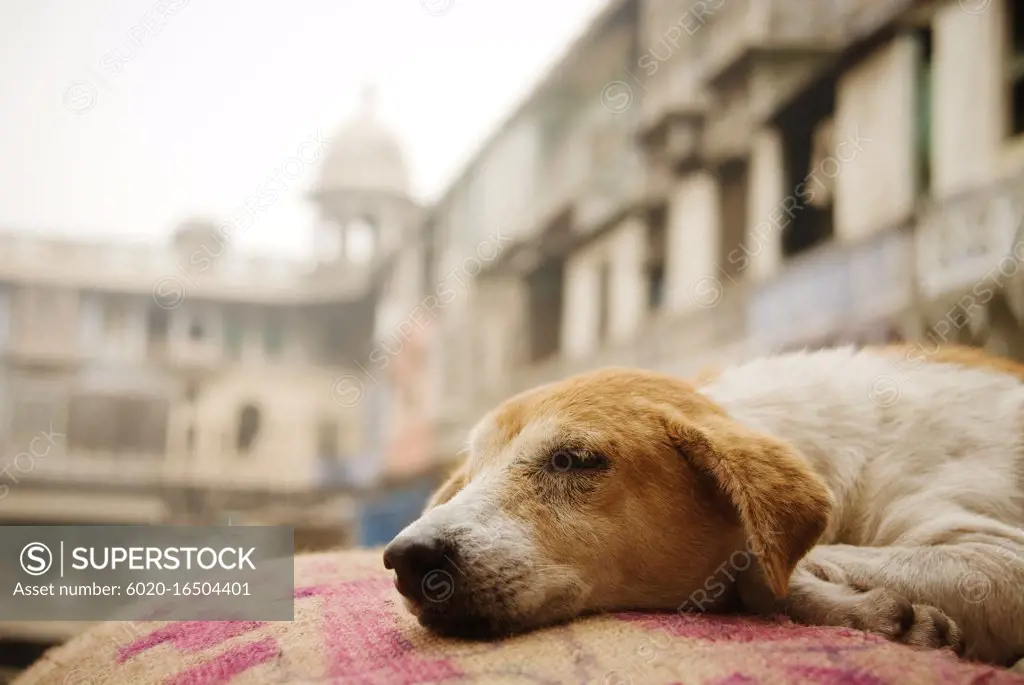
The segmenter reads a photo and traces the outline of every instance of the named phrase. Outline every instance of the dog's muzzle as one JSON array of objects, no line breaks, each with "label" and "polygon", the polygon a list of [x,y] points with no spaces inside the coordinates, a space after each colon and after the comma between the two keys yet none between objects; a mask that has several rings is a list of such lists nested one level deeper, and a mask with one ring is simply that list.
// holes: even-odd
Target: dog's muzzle
[{"label": "dog's muzzle", "polygon": [[395,571],[395,586],[399,593],[410,602],[421,625],[442,634],[466,637],[487,637],[499,632],[495,622],[484,615],[471,583],[460,563],[459,551],[456,545],[440,537],[400,535],[385,548],[383,558],[385,568]]}]

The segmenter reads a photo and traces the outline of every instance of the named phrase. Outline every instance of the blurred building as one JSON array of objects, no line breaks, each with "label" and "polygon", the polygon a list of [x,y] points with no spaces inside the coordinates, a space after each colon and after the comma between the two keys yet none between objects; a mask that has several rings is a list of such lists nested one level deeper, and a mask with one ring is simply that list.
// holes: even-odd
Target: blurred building
[{"label": "blurred building", "polygon": [[[384,542],[416,514],[436,480],[417,469],[434,453],[419,409],[422,355],[403,324],[399,338],[376,334],[400,323],[420,285],[403,280],[414,254],[420,209],[410,197],[404,157],[396,139],[377,119],[373,92],[367,89],[359,110],[330,140],[328,150],[298,150],[294,164],[319,163],[319,175],[309,199],[318,209],[315,262],[246,257],[232,252],[232,242],[272,200],[271,187],[258,189],[244,211],[225,220],[194,219],[177,227],[168,246],[49,239],[30,234],[0,234],[0,525],[89,524],[280,524],[294,526],[297,550]],[[15,663],[26,663],[45,646],[81,631],[83,623],[0,622],[0,640]]]},{"label": "blurred building", "polygon": [[167,247],[105,243],[77,243],[16,234],[0,235],[0,455],[0,523],[280,523],[296,525],[296,545],[301,548],[354,543],[359,536],[359,500],[350,493],[373,482],[382,466],[384,390],[373,384],[345,385],[371,353],[379,300],[395,255],[418,218],[418,208],[409,197],[404,162],[393,138],[377,123],[370,94],[359,111],[331,141],[312,198],[320,211],[316,263],[242,257],[232,253],[232,239],[256,218],[240,215],[225,221],[192,220],[179,226]]},{"label": "blurred building", "polygon": [[621,363],[688,375],[709,366],[776,351],[841,343],[913,342],[925,353],[941,341],[984,345],[1009,356],[1023,357],[1020,223],[1024,199],[1024,14],[1012,0],[937,2],[862,0],[810,3],[785,0],[615,0],[599,15],[522,105],[497,130],[424,220],[424,298],[456,274],[472,270],[466,287],[440,312],[430,353],[437,374],[431,397],[440,462],[455,459],[468,428],[485,410],[515,391],[596,366]]}]

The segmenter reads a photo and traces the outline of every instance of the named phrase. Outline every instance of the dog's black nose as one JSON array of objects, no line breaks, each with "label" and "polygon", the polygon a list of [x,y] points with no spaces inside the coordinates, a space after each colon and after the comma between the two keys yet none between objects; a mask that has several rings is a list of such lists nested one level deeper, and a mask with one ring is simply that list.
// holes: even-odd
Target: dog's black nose
[{"label": "dog's black nose", "polygon": [[452,584],[454,580],[450,572],[453,564],[449,547],[436,537],[400,538],[392,541],[384,550],[384,562],[385,568],[394,570],[396,574],[396,587],[401,594],[415,602],[432,601],[442,601],[446,591],[444,587]]}]

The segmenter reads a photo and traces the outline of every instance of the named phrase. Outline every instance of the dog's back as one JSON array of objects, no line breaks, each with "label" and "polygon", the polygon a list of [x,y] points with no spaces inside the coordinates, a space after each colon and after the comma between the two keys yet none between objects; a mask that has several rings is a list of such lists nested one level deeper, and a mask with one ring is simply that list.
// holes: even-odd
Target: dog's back
[{"label": "dog's back", "polygon": [[838,501],[822,543],[841,542],[860,545],[928,544],[941,542],[946,530],[982,515],[1014,528],[1024,524],[1022,501],[1022,431],[1024,427],[1024,367],[974,350],[954,347],[930,351],[915,347],[845,348],[790,354],[756,360],[725,371],[702,389],[736,419],[796,445],[827,481]]}]

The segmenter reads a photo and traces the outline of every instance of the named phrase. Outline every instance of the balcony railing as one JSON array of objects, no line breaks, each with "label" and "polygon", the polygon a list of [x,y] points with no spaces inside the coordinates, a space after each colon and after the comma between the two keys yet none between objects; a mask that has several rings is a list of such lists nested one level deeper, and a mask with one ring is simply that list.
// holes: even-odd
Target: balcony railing
[{"label": "balcony railing", "polygon": [[[351,264],[318,264],[277,258],[229,256],[207,267],[186,269],[188,256],[182,257],[172,250],[143,245],[126,245],[110,243],[82,243],[23,234],[0,233],[0,280],[16,283],[30,282],[67,288],[140,294],[148,298],[158,294],[173,302],[200,293],[204,299],[253,302],[289,303],[357,296],[365,291],[372,264],[361,267]],[[46,312],[53,319],[53,312]]]},{"label": "balcony railing", "polygon": [[57,483],[89,485],[110,484],[120,486],[141,486],[164,482],[180,482],[186,478],[185,468],[187,461],[165,461],[162,455],[134,453],[99,452],[76,450],[63,450],[59,453],[55,450],[45,456],[31,459],[29,468],[19,475],[25,481],[38,484]]},{"label": "balcony railing", "polygon": [[[47,487],[62,489],[79,489],[84,492],[102,493],[107,490],[161,491],[167,488],[194,488],[218,490],[293,493],[324,489],[347,490],[366,486],[368,482],[355,460],[341,459],[329,463],[325,460],[318,460],[308,468],[296,467],[283,474],[277,469],[238,468],[238,464],[218,454],[199,455],[105,452],[73,449],[60,453],[56,450],[44,457],[20,457],[8,467],[13,477],[5,482],[8,486]],[[4,452],[13,456],[17,450],[11,447]]]},{"label": "balcony railing", "polygon": [[817,2],[806,2],[802,0],[727,0],[714,14],[706,27],[708,48],[705,64],[706,76],[713,78],[730,67],[750,50],[833,50],[841,46],[846,34],[847,27],[844,23],[864,0],[821,0]]},{"label": "balcony railing", "polygon": [[15,340],[5,347],[0,349],[0,353],[16,363],[44,366],[64,366],[77,364],[82,361],[83,356],[79,347],[75,345],[73,336],[61,336],[41,338],[27,337]]},{"label": "balcony railing", "polygon": [[795,259],[774,279],[752,287],[749,303],[748,332],[754,345],[762,352],[775,351],[797,343],[813,341],[835,333],[851,333],[861,326],[899,312],[911,304],[913,272],[910,268],[912,249],[910,237],[903,230],[887,230],[857,244],[849,245],[833,242]]},{"label": "balcony railing", "polygon": [[919,213],[915,242],[916,261],[922,295],[930,299],[957,293],[979,286],[1006,285],[1006,281],[1019,273],[1024,255],[1024,235],[1020,235],[1024,213],[1024,172],[1018,172],[1014,176],[931,203]]}]

